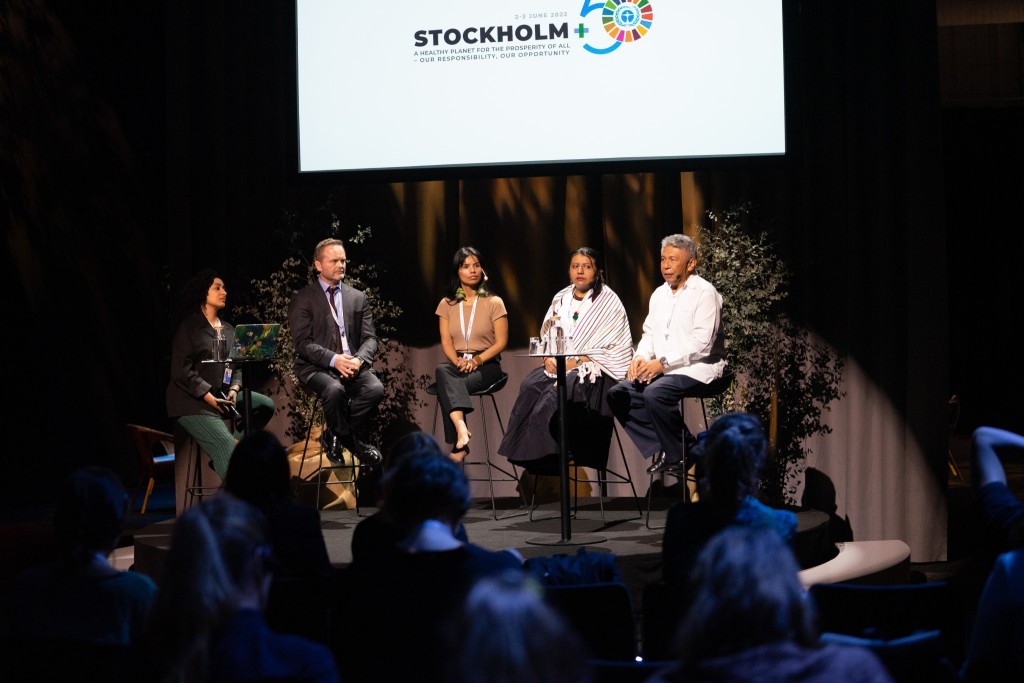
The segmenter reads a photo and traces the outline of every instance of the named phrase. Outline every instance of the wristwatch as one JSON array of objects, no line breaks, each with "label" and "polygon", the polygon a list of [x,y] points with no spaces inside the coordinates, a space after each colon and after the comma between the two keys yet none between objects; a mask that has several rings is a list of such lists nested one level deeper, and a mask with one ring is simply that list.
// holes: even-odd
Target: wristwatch
[{"label": "wristwatch", "polygon": [[663,366],[663,369],[667,369],[669,364],[668,363],[667,358],[663,356],[658,359],[659,363]]}]

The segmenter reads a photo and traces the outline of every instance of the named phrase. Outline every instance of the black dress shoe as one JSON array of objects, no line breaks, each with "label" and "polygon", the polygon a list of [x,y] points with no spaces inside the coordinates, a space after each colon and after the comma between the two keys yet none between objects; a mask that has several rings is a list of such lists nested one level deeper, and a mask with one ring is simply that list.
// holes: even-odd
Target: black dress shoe
[{"label": "black dress shoe", "polygon": [[646,469],[649,474],[655,474],[668,471],[673,472],[684,464],[680,461],[669,461],[663,451],[656,456],[655,462]]},{"label": "black dress shoe", "polygon": [[378,448],[372,445],[356,441],[356,448],[353,451],[354,456],[358,459],[361,465],[368,468],[372,468],[381,464],[382,460],[382,455]]},{"label": "black dress shoe", "polygon": [[336,465],[343,465],[345,464],[340,445],[336,436],[330,428],[325,425],[320,437],[320,447],[323,454],[332,463]]},{"label": "black dress shoe", "polygon": [[676,475],[685,475],[690,468],[688,461],[685,459],[679,461],[675,461],[667,464],[661,471],[665,473]]},{"label": "black dress shoe", "polygon": [[660,451],[654,455],[652,463],[647,467],[646,472],[649,474],[654,474],[663,470],[665,465],[665,458],[666,456],[664,451]]}]

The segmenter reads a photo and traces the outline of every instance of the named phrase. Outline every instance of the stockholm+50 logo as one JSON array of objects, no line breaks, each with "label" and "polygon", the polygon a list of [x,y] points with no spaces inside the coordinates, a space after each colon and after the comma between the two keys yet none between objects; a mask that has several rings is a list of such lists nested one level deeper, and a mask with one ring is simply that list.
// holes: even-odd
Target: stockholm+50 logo
[{"label": "stockholm+50 logo", "polygon": [[[650,0],[584,0],[580,13],[581,19],[588,19],[588,15],[599,11],[600,28],[605,32],[596,31],[591,35],[591,30],[582,20],[575,30],[579,38],[587,40],[582,47],[593,54],[607,54],[619,48],[622,44],[638,41],[649,31],[653,22],[654,14]],[[589,17],[592,24],[597,15]]]}]

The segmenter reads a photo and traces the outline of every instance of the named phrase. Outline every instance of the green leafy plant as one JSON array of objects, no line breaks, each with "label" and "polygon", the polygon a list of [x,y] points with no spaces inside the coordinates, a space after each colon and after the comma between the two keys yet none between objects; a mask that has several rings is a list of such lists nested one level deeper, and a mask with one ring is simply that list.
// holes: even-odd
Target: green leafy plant
[{"label": "green leafy plant", "polygon": [[[365,245],[373,235],[370,227],[356,226],[354,234],[342,235],[339,220],[329,200],[319,211],[327,214],[327,221],[315,221],[320,227],[325,222],[330,225],[329,236],[344,240],[350,259],[346,272],[345,282],[365,293],[373,314],[380,349],[372,367],[385,387],[385,397],[379,405],[368,436],[375,443],[381,444],[390,427],[401,422],[413,422],[415,409],[426,405],[418,392],[432,380],[428,375],[416,377],[410,367],[405,347],[391,337],[395,331],[395,323],[403,310],[383,294],[380,284],[384,279],[381,266],[375,263],[352,260],[353,245]],[[286,218],[294,254],[286,258],[277,269],[265,278],[251,280],[251,303],[240,307],[241,312],[262,320],[282,321],[283,325],[279,346],[278,360],[270,367],[278,381],[274,392],[288,414],[290,425],[286,433],[297,440],[305,439],[316,397],[303,391],[294,373],[295,350],[287,325],[288,307],[293,293],[308,284],[317,274],[310,255],[302,255],[298,246],[308,228],[299,214],[288,214]],[[318,231],[316,241],[323,237]]]},{"label": "green leafy plant", "polygon": [[810,452],[805,444],[808,437],[832,432],[822,418],[833,401],[840,399],[843,362],[831,347],[814,339],[810,331],[785,317],[783,304],[787,298],[790,274],[763,230],[753,236],[745,226],[752,222],[750,206],[742,205],[719,214],[708,213],[710,227],[699,226],[697,234],[700,254],[699,271],[723,296],[723,322],[729,366],[735,376],[731,390],[708,402],[709,413],[714,416],[729,412],[748,412],[759,416],[773,440],[770,463],[762,479],[762,495],[773,504],[794,504],[798,483]]}]

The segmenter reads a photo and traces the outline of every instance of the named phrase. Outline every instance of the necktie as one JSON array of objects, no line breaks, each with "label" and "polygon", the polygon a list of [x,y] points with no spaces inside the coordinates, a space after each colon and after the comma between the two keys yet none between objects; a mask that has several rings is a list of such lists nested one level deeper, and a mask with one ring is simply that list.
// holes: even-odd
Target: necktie
[{"label": "necktie", "polygon": [[329,286],[327,290],[329,302],[337,317],[338,313],[335,302],[335,298],[334,298],[337,293],[339,288],[336,286]]},{"label": "necktie", "polygon": [[[337,286],[329,286],[327,290],[329,302],[334,313],[335,318],[341,323],[337,308],[335,301],[335,296],[339,289]],[[336,349],[339,353],[343,351],[343,347],[341,339],[341,334],[339,329],[339,335],[336,344]]]}]

